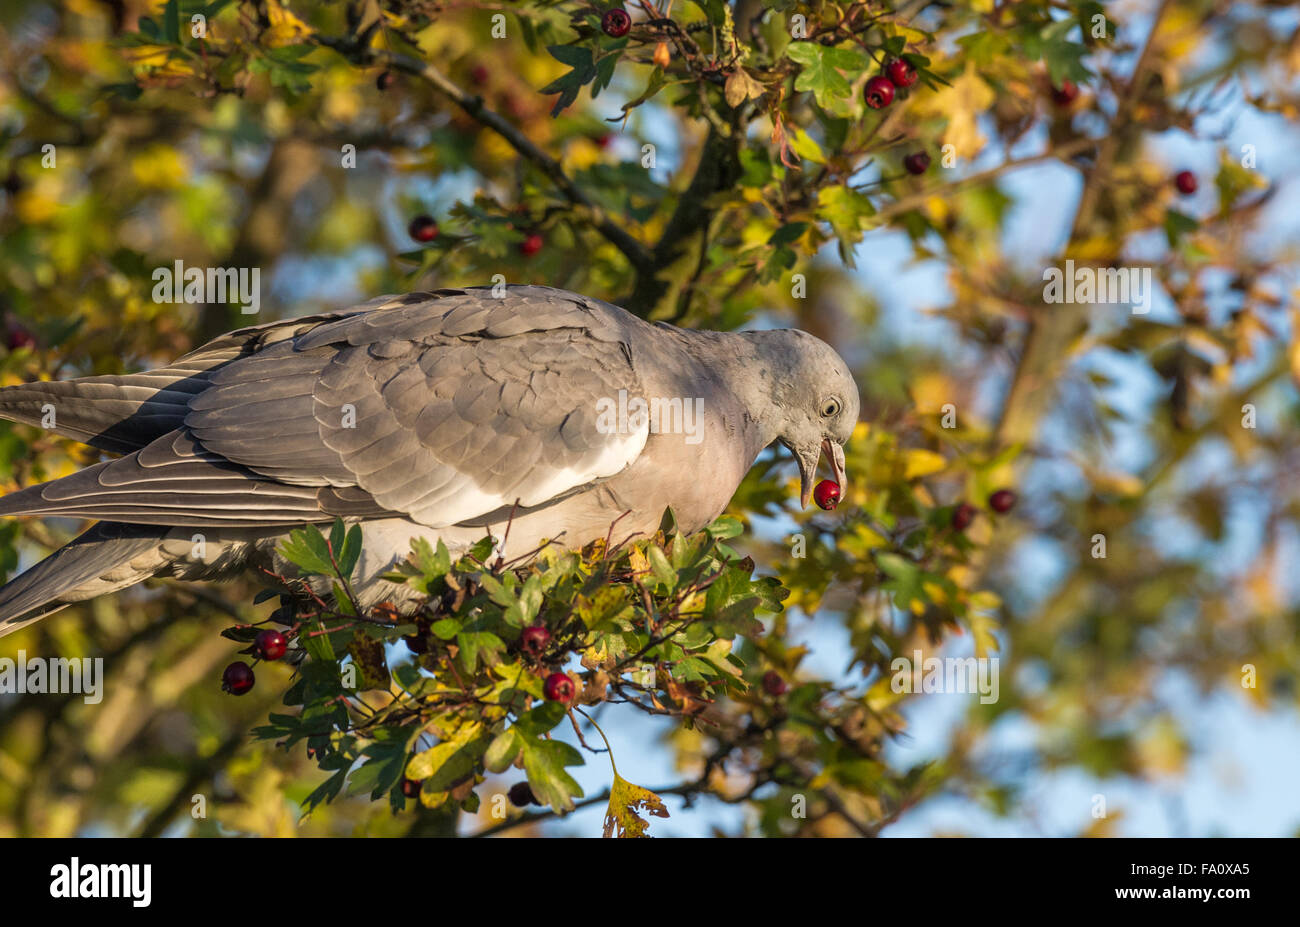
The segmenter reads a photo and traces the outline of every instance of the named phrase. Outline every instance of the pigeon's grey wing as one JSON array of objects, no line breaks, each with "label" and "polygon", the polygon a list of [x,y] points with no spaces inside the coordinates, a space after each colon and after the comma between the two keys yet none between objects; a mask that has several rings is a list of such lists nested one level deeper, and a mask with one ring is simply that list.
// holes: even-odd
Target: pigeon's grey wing
[{"label": "pigeon's grey wing", "polygon": [[619,472],[639,456],[649,432],[643,420],[637,428],[620,428],[612,408],[623,390],[633,398],[642,392],[630,351],[608,311],[562,292],[523,288],[498,301],[484,291],[417,301],[331,322],[226,364],[211,374],[209,387],[191,401],[183,427],[156,440],[142,451],[0,499],[0,514],[63,514],[143,524],[270,526],[327,520],[336,514],[366,516],[401,513],[432,527],[467,522],[515,504],[534,506]]},{"label": "pigeon's grey wing", "polygon": [[[273,352],[225,368],[213,377],[213,387],[195,400],[185,423],[205,448],[282,484],[354,486],[368,493],[378,505],[434,527],[465,522],[514,505],[535,506],[621,471],[639,456],[649,432],[644,421],[635,428],[619,428],[614,410],[620,394],[638,396],[642,388],[617,316],[571,293],[523,286],[496,300],[489,290],[468,290],[435,303],[417,302],[321,326],[294,341],[292,356],[276,357]],[[292,365],[321,352],[329,357],[309,389]],[[272,421],[280,424],[277,440],[260,439]]]},{"label": "pigeon's grey wing", "polygon": [[272,344],[289,339],[320,325],[364,312],[397,304],[402,297],[386,296],[346,310],[262,324],[224,334],[165,367],[123,375],[91,376],[56,382],[33,382],[0,389],[0,418],[37,426],[111,453],[125,454],[138,450],[181,426],[192,398],[208,387],[210,373],[239,358],[250,356]]}]

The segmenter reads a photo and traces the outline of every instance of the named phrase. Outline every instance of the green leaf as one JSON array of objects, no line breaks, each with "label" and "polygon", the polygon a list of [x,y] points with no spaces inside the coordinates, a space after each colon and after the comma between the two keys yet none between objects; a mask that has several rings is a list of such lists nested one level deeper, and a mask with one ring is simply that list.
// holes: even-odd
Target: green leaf
[{"label": "green leaf", "polygon": [[795,90],[812,92],[819,106],[833,113],[842,114],[844,108],[843,103],[851,94],[851,84],[841,71],[856,74],[867,68],[868,63],[861,52],[850,49],[823,46],[815,42],[794,42],[786,50],[787,56],[801,65],[801,70],[795,82]]},{"label": "green leaf", "polygon": [[548,805],[557,812],[563,813],[574,810],[574,798],[583,796],[583,791],[576,781],[567,773],[566,767],[584,765],[583,757],[574,747],[562,741],[525,739],[523,743],[524,766],[531,789],[539,801]]},{"label": "green leaf", "polygon": [[280,551],[285,558],[300,568],[305,575],[332,575],[334,571],[330,559],[330,554],[324,538],[319,530],[312,525],[301,529],[296,529],[290,533],[289,539],[281,544]]}]

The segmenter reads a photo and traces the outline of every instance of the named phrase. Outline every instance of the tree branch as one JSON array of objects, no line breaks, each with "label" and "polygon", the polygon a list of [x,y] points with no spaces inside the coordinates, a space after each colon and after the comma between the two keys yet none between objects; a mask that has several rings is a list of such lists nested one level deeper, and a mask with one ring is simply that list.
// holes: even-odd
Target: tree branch
[{"label": "tree branch", "polygon": [[514,149],[546,175],[569,202],[587,212],[593,226],[625,256],[639,276],[651,268],[652,258],[646,247],[616,222],[567,175],[558,161],[542,150],[517,128],[498,113],[488,108],[480,97],[468,93],[431,65],[411,56],[362,46],[353,39],[314,35],[316,44],[333,49],[357,64],[379,62],[389,67],[421,78],[472,118],[501,135]]}]

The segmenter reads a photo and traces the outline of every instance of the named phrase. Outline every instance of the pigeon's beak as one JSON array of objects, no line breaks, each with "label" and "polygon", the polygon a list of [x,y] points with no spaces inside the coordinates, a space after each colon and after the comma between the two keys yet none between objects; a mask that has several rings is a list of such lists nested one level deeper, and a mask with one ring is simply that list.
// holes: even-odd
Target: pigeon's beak
[{"label": "pigeon's beak", "polygon": [[836,443],[827,438],[823,440],[822,447],[832,467],[834,480],[840,487],[842,493],[846,490],[845,458],[842,445]]},{"label": "pigeon's beak", "polygon": [[823,452],[825,453],[833,471],[833,478],[843,491],[846,483],[844,454],[841,446],[826,438],[819,445],[815,445],[806,451],[791,447],[799,467],[801,483],[800,499],[802,508],[807,508],[811,499],[816,480],[817,469]]}]

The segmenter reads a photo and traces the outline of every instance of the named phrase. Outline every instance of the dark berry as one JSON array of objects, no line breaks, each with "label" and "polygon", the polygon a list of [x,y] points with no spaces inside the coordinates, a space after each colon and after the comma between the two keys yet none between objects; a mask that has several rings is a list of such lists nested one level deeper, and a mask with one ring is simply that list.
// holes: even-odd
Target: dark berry
[{"label": "dark berry", "polygon": [[575,693],[574,682],[564,673],[556,672],[549,675],[544,682],[543,690],[545,698],[552,701],[556,701],[566,704],[572,700]]},{"label": "dark berry", "polygon": [[788,685],[778,672],[769,669],[762,678],[762,686],[765,692],[770,696],[776,697],[785,694],[788,690]]},{"label": "dark berry", "polygon": [[968,503],[964,502],[956,507],[952,514],[952,527],[959,531],[964,531],[973,521],[977,512],[974,506]]},{"label": "dark berry", "polygon": [[414,635],[404,636],[402,639],[412,653],[418,655],[422,655],[428,651],[428,642],[425,636],[421,632]]},{"label": "dark berry", "polygon": [[1002,514],[1011,510],[1017,502],[1017,494],[1013,491],[1009,489],[1001,489],[996,491],[989,496],[988,503],[991,509],[996,512]]},{"label": "dark berry", "polygon": [[487,67],[482,64],[477,64],[471,69],[470,74],[471,81],[476,85],[481,86],[487,83],[489,79],[490,73]]},{"label": "dark berry", "polygon": [[925,173],[929,168],[931,161],[930,155],[923,151],[911,153],[904,157],[903,164],[908,173],[915,175],[919,175]]},{"label": "dark berry", "polygon": [[414,240],[427,243],[437,238],[440,231],[435,220],[427,215],[421,215],[412,219],[407,231]]},{"label": "dark berry", "polygon": [[262,659],[270,661],[278,660],[286,654],[288,641],[284,634],[278,630],[272,629],[267,629],[259,632],[254,641],[254,649],[257,656]]},{"label": "dark berry", "polygon": [[541,235],[537,233],[531,233],[520,243],[519,248],[520,253],[529,257],[534,255],[540,251],[543,245],[543,239]]},{"label": "dark berry", "polygon": [[898,58],[889,62],[885,72],[890,82],[897,88],[906,88],[912,86],[916,81],[918,77],[916,70],[908,61]]},{"label": "dark berry", "polygon": [[376,80],[376,87],[381,91],[385,91],[391,88],[395,81],[395,77],[391,71],[385,70],[379,74]]},{"label": "dark berry", "polygon": [[621,38],[629,33],[631,25],[631,16],[623,9],[615,8],[604,13],[601,20],[602,31],[607,35],[614,38]]},{"label": "dark berry", "polygon": [[865,86],[864,93],[864,100],[870,108],[879,109],[886,107],[893,101],[895,91],[894,84],[886,77],[878,75],[869,80]]},{"label": "dark berry", "polygon": [[402,794],[407,798],[412,799],[417,798],[421,791],[422,786],[420,781],[403,777],[401,785]]},{"label": "dark berry", "polygon": [[226,667],[223,673],[222,682],[223,690],[234,695],[244,695],[253,688],[255,680],[253,669],[243,662],[234,662]]},{"label": "dark berry", "polygon": [[1072,81],[1067,79],[1058,87],[1052,87],[1051,94],[1054,103],[1059,106],[1064,107],[1071,105],[1078,96],[1079,90],[1077,85]]},{"label": "dark berry", "polygon": [[528,782],[524,781],[512,785],[508,791],[508,796],[510,803],[516,807],[525,807],[532,804],[538,804],[535,796]]},{"label": "dark berry", "polygon": [[542,625],[534,625],[525,628],[521,634],[520,645],[524,651],[534,656],[539,655],[545,651],[551,640],[550,632]]},{"label": "dark berry", "polygon": [[1180,193],[1187,195],[1195,193],[1198,187],[1198,181],[1196,176],[1191,170],[1183,170],[1178,173],[1175,178],[1175,184]]},{"label": "dark berry", "polygon": [[822,480],[815,486],[813,497],[817,505],[824,510],[833,510],[837,506],[841,496],[841,487],[832,480]]},{"label": "dark berry", "polygon": [[12,351],[18,349],[35,347],[36,341],[32,333],[22,326],[15,323],[10,323],[6,337],[7,348]]}]

